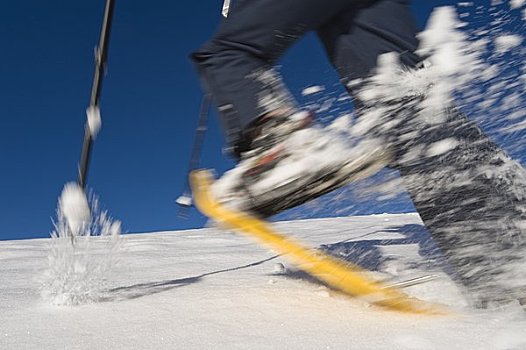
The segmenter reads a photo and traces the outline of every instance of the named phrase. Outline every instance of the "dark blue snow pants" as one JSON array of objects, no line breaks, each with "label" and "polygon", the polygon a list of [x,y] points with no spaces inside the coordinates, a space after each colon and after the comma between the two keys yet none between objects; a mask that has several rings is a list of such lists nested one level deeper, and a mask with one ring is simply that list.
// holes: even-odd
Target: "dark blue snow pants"
[{"label": "dark blue snow pants", "polygon": [[326,50],[328,57],[344,82],[366,77],[376,65],[377,57],[381,54],[389,52],[399,52],[402,62],[412,67],[420,61],[414,53],[417,43],[415,36],[417,29],[410,10],[410,1],[406,0],[238,0],[227,18],[223,20],[213,38],[191,56],[197,65],[205,88],[211,93],[218,108],[229,146],[233,148],[242,147],[243,130],[258,117],[274,109],[295,104],[278,77],[271,68],[293,43],[309,31],[316,31]]},{"label": "dark blue snow pants", "polygon": [[[293,106],[294,102],[272,67],[292,44],[308,31],[316,31],[324,46],[330,60],[356,103],[360,103],[354,91],[347,83],[356,79],[367,78],[375,67],[379,55],[389,52],[399,53],[400,61],[407,67],[416,67],[422,60],[414,53],[417,47],[416,27],[410,11],[410,1],[398,0],[238,0],[227,19],[223,21],[213,38],[192,56],[198,68],[204,86],[212,95],[218,107],[228,143],[232,147],[243,147],[243,130],[258,117],[276,108]],[[417,138],[397,143],[397,158],[393,166],[399,170],[409,193],[428,230],[456,270],[458,279],[479,297],[479,302],[520,297],[526,297],[526,281],[524,275],[518,276],[509,265],[521,266],[526,272],[526,174],[521,165],[514,162],[473,123],[455,108],[449,108],[448,120],[439,126],[422,131]],[[439,155],[404,163],[405,155],[419,147],[428,145],[451,137],[458,141],[458,147]]]}]

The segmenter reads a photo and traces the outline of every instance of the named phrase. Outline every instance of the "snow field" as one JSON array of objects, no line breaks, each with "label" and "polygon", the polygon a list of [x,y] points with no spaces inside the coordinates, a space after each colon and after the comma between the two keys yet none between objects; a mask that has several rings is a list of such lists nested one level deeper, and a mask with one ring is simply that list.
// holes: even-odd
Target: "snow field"
[{"label": "snow field", "polygon": [[[379,276],[400,280],[430,274],[438,275],[437,279],[421,285],[408,288],[407,292],[426,300],[444,302],[459,313],[445,317],[425,317],[394,313],[370,306],[364,302],[343,296],[311,281],[289,264],[285,257],[279,257],[245,237],[212,228],[197,230],[124,236],[118,259],[119,263],[107,276],[106,286],[98,301],[76,306],[55,306],[43,300],[39,293],[39,280],[46,269],[50,243],[49,239],[0,242],[0,349],[119,349],[124,348],[253,349],[523,349],[526,345],[526,315],[520,308],[511,306],[503,310],[477,311],[467,308],[464,297],[443,271],[443,264],[430,243],[417,215],[406,214],[297,221],[276,224],[278,229],[313,247],[321,247],[347,259],[352,259],[369,267]],[[92,237],[94,250],[106,248],[100,237]],[[372,251],[372,255],[350,254],[349,243],[353,252]],[[274,270],[279,262],[285,265],[286,273]]]}]

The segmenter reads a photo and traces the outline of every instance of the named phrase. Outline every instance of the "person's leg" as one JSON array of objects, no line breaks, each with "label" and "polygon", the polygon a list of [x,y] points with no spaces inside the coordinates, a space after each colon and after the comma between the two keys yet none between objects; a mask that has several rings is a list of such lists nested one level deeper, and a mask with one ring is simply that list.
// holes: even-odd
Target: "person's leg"
[{"label": "person's leg", "polygon": [[238,0],[227,18],[223,20],[216,34],[196,52],[191,56],[198,68],[204,86],[212,95],[215,103],[218,107],[229,147],[237,148],[242,140],[242,133],[248,125],[259,117],[277,109],[290,109],[295,107],[295,102],[284,86],[278,74],[271,68],[291,45],[308,31],[315,29],[357,0]]},{"label": "person's leg", "polygon": [[[324,46],[331,63],[338,72],[344,85],[348,88],[351,81],[366,79],[372,74],[377,65],[378,58],[383,54],[393,52],[398,54],[402,63],[408,67],[414,68],[421,62],[421,58],[415,54],[418,44],[416,36],[417,28],[410,6],[410,0],[379,0],[377,1],[362,1],[360,5],[342,12],[332,20],[326,23],[318,29],[317,33]],[[350,93],[354,95],[355,89],[349,89]],[[357,97],[353,96],[356,104]]]},{"label": "person's leg", "polygon": [[[411,144],[401,151],[396,167],[399,171],[419,213],[433,237],[457,271],[457,278],[471,290],[474,301],[482,306],[489,302],[526,298],[526,173],[523,167],[513,160],[483,133],[481,129],[457,109],[449,107],[446,111],[447,120],[439,126],[422,129],[417,139],[411,140]],[[434,145],[454,143],[436,155],[430,155]]]},{"label": "person's leg", "polygon": [[[418,125],[411,123],[412,116],[405,118],[394,112],[392,117],[405,119],[393,132],[387,132],[386,139],[392,140],[394,134],[398,136],[391,146],[395,148],[396,157],[394,165],[400,172],[405,185],[421,217],[432,236],[457,271],[459,280],[475,294],[481,302],[502,299],[526,297],[526,282],[524,274],[518,275],[517,265],[525,264],[526,226],[526,173],[519,164],[514,162],[472,122],[456,109],[443,106],[447,119],[442,123],[418,129]],[[341,14],[337,22],[329,23],[318,31],[333,64],[346,84],[358,80],[366,81],[373,74],[379,56],[390,51],[399,53],[401,63],[410,69],[417,67],[420,61],[419,57],[414,53],[418,45],[416,26],[413,21],[408,1],[393,0],[389,1],[379,1],[370,6],[363,7],[360,11]],[[444,140],[455,140],[455,147],[431,153],[433,146]],[[418,103],[413,103],[411,109],[403,108],[407,101],[399,102],[398,112],[409,115],[419,112]],[[358,92],[364,85],[359,84],[348,87],[358,105],[368,104],[358,98]],[[367,118],[367,107],[365,111],[363,118]]]}]

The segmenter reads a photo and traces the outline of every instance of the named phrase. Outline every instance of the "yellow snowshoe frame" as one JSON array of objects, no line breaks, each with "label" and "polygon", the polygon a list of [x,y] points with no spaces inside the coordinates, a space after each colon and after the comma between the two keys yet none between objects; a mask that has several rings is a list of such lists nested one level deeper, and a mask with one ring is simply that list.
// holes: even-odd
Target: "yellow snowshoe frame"
[{"label": "yellow snowshoe frame", "polygon": [[204,214],[226,228],[234,230],[251,237],[268,246],[292,261],[298,268],[325,283],[330,287],[345,294],[365,300],[370,303],[401,312],[421,314],[446,314],[445,310],[439,306],[427,303],[409,296],[395,288],[389,287],[366,276],[367,271],[356,265],[341,261],[331,256],[317,250],[310,249],[275,231],[269,223],[243,212],[228,209],[213,198],[210,189],[214,179],[208,170],[195,170],[190,175],[190,181],[196,206]]}]

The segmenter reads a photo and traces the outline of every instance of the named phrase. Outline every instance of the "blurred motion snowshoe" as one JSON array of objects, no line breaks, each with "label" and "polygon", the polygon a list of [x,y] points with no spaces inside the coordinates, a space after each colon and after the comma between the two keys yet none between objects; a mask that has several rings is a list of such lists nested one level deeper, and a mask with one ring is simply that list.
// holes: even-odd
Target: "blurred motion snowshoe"
[{"label": "blurred motion snowshoe", "polygon": [[372,175],[385,166],[391,158],[388,148],[380,139],[358,139],[350,137],[348,123],[342,123],[340,119],[328,127],[323,127],[313,122],[313,114],[309,112],[298,112],[287,116],[278,116],[266,117],[258,122],[246,132],[250,140],[249,149],[241,155],[241,160],[235,168],[227,172],[213,184],[212,192],[218,201],[234,209],[246,211],[263,218],[268,217],[290,208],[297,206],[341,187],[350,182]]}]

